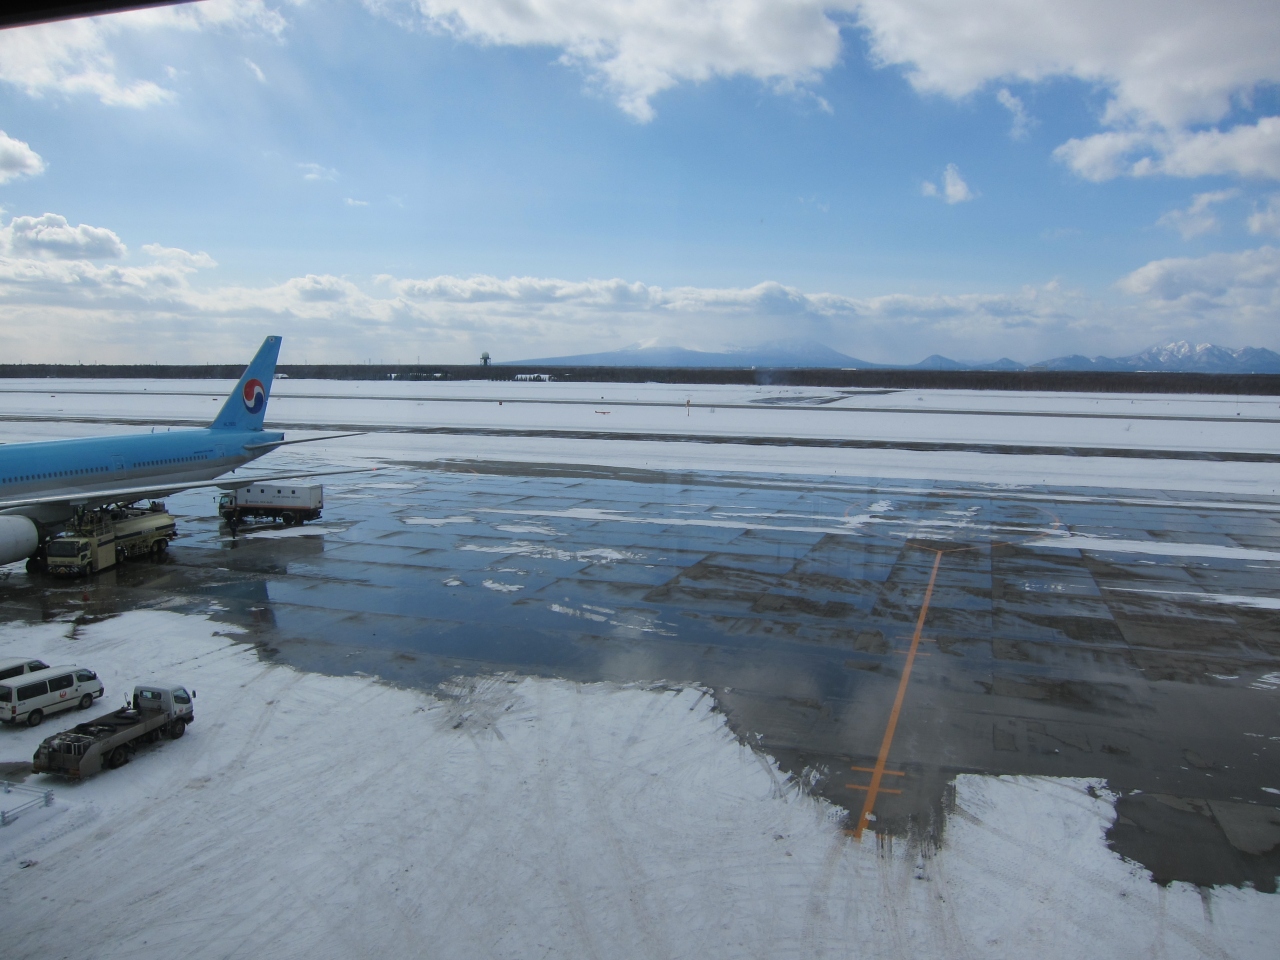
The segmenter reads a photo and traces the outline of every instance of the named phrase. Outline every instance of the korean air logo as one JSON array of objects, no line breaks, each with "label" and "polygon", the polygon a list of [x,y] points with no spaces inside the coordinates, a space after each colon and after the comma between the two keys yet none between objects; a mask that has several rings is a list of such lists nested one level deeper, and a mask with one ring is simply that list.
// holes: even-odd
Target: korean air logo
[{"label": "korean air logo", "polygon": [[264,385],[258,379],[250,379],[245,384],[243,391],[243,398],[244,404],[249,413],[256,414],[262,411],[266,402]]}]

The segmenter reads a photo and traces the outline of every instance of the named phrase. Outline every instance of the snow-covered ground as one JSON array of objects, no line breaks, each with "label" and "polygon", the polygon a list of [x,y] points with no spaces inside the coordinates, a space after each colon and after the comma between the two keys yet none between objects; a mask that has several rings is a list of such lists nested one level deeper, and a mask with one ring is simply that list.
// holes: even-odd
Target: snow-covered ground
[{"label": "snow-covered ground", "polygon": [[[701,690],[634,688],[510,677],[460,678],[435,694],[394,688],[370,678],[320,676],[262,662],[254,650],[203,617],[144,610],[77,627],[68,622],[0,625],[0,656],[27,655],[91,666],[109,689],[99,709],[115,704],[137,680],[167,678],[195,687],[197,721],[186,738],[144,749],[129,766],[74,786],[52,780],[58,803],[0,829],[0,952],[8,958],[293,957],[886,957],[936,958],[1273,957],[1280,929],[1276,898],[1246,889],[1161,888],[1106,848],[1102,837],[1115,813],[1101,782],[963,776],[940,850],[844,834],[839,812],[788,784],[769,760],[737,742]],[[42,729],[0,729],[0,762],[27,760],[41,738],[83,717],[52,717]]]},{"label": "snow-covered ground", "polygon": [[[1271,451],[1274,424],[1280,421],[1280,403],[1273,399],[1178,396],[1137,397],[1106,394],[1051,394],[967,391],[900,391],[866,394],[821,389],[704,385],[493,382],[403,383],[283,380],[274,383],[268,422],[326,425],[579,430],[614,433],[908,441],[1078,445],[1129,448]],[[223,381],[13,381],[0,382],[0,414],[41,416],[53,410],[65,418],[118,416],[161,422],[178,418],[209,420],[234,385]]]},{"label": "snow-covered ground", "polygon": [[[1193,451],[1217,454],[1277,455],[1280,403],[1271,397],[1153,396],[947,391],[843,392],[820,388],[750,386],[477,382],[421,383],[280,380],[274,384],[268,423],[286,424],[294,437],[341,428],[368,430],[368,435],[313,447],[280,449],[261,465],[303,468],[325,463],[362,465],[382,459],[459,459],[588,464],[649,469],[739,471],[849,478],[886,478],[1010,485],[1088,486],[1135,490],[1196,491],[1263,497],[1280,496],[1280,463],[1124,456],[1128,452]],[[132,424],[204,423],[210,420],[233,385],[222,381],[0,381],[0,442],[122,432]],[[889,447],[779,446],[792,438],[809,443],[855,442]],[[1033,453],[990,453],[1000,445],[1053,448]],[[950,449],[913,451],[897,444],[941,444]],[[1116,456],[1076,456],[1071,450],[1114,451]],[[448,434],[412,433],[433,428]]]}]

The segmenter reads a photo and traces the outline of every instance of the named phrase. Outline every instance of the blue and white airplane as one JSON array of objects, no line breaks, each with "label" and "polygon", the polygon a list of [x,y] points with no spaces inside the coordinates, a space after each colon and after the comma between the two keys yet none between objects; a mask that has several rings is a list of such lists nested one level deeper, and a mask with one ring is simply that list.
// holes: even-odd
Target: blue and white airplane
[{"label": "blue and white airplane", "polygon": [[281,342],[278,336],[267,337],[212,424],[208,428],[176,430],[168,432],[0,445],[0,565],[31,557],[48,535],[71,518],[77,509],[90,509],[109,504],[128,503],[202,486],[218,486],[230,489],[256,481],[318,475],[296,473],[215,480],[281,446],[335,437],[284,440],[284,434],[262,430]]}]

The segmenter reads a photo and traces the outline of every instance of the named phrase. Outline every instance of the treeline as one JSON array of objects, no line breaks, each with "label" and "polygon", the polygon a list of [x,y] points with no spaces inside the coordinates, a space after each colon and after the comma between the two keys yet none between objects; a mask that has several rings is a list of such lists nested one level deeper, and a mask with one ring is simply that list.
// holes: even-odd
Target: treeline
[{"label": "treeline", "polygon": [[[799,369],[780,368],[564,367],[448,365],[294,364],[278,366],[277,372],[290,378],[352,381],[539,380],[570,382],[764,385],[878,389],[920,389],[1251,395],[1280,396],[1280,374],[1210,374],[1175,372],[1052,371],[1044,370],[999,371]],[[239,379],[245,367],[237,364],[189,365],[0,364],[0,378]]]}]

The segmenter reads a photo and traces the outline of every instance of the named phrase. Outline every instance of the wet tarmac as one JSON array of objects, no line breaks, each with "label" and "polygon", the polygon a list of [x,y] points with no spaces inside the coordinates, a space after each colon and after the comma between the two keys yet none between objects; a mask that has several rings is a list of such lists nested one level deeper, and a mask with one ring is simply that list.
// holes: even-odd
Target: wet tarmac
[{"label": "wet tarmac", "polygon": [[950,782],[960,773],[1097,777],[1120,795],[1110,844],[1163,881],[1244,885],[1274,892],[1280,863],[1280,503],[1105,491],[725,474],[459,461],[390,464],[376,475],[328,483],[324,519],[301,529],[261,528],[233,539],[214,517],[209,493],[190,493],[169,500],[183,535],[163,562],[130,565],[88,581],[61,582],[13,571],[0,594],[4,618],[98,617],[145,606],[203,612],[248,629],[265,656],[327,673],[367,672],[397,683],[433,687],[457,676],[505,672],[652,685],[703,684],[742,741],[777,758],[784,772],[849,811],[849,824],[930,844],[946,829]]}]

